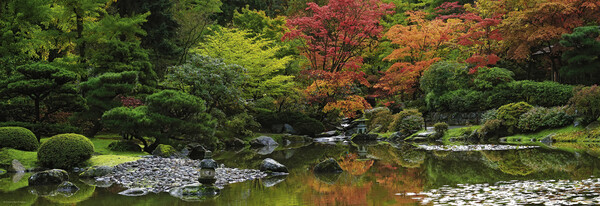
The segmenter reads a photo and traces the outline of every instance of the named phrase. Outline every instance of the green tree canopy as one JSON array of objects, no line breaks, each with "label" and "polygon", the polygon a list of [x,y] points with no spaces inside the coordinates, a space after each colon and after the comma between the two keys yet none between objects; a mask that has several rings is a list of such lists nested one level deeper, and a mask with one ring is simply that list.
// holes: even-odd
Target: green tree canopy
[{"label": "green tree canopy", "polygon": [[573,33],[569,34],[564,34],[560,43],[563,46],[570,48],[571,50],[565,52],[562,57],[567,64],[561,68],[560,72],[568,77],[580,79],[580,83],[592,84],[599,83],[598,79],[600,79],[600,39],[598,38],[600,35],[600,26],[585,26],[583,27],[579,27],[574,29]]},{"label": "green tree canopy", "polygon": [[291,92],[294,76],[283,74],[286,67],[292,59],[290,56],[278,58],[274,55],[282,48],[276,45],[271,47],[272,41],[255,37],[253,38],[248,38],[248,32],[243,30],[223,28],[219,31],[215,31],[215,34],[207,37],[205,42],[198,47],[195,52],[217,58],[222,58],[225,63],[239,65],[246,69],[246,72],[249,78],[242,86],[243,94],[245,98],[250,98],[259,99],[266,96],[281,96]]}]

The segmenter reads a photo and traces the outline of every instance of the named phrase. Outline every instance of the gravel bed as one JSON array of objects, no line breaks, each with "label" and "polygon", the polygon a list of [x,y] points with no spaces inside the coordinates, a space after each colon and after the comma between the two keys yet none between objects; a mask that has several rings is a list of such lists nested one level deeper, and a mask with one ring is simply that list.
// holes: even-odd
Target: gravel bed
[{"label": "gravel bed", "polygon": [[[151,192],[157,193],[162,192],[167,192],[171,189],[182,186],[196,183],[199,176],[199,167],[200,161],[187,159],[163,158],[154,157],[152,158],[143,158],[133,162],[124,163],[116,166],[113,172],[108,175],[96,178],[96,181],[103,182],[109,182],[121,185],[126,188],[143,188]],[[249,169],[226,168],[222,167],[216,169],[216,176],[217,180],[215,186],[221,188],[225,185],[233,183],[262,178],[267,176],[267,174],[258,170]]]},{"label": "gravel bed", "polygon": [[479,145],[418,145],[419,148],[430,151],[478,151],[501,150],[507,150],[526,149],[537,148],[540,146],[527,146],[501,145],[485,144],[481,144]]},{"label": "gravel bed", "polygon": [[413,199],[419,200],[421,204],[428,205],[529,205],[600,205],[600,179],[596,178],[581,180],[546,180],[516,181],[498,182],[493,185],[485,184],[460,184],[455,187],[446,186],[420,193],[397,193],[396,195],[412,196]]}]

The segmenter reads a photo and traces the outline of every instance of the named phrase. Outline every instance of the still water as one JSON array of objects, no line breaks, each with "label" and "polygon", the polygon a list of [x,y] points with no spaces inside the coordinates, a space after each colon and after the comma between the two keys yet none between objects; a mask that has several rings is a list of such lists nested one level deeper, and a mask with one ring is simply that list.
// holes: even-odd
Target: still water
[{"label": "still water", "polygon": [[[287,166],[291,173],[286,177],[264,179],[232,184],[225,187],[217,197],[199,202],[188,202],[172,197],[168,193],[154,194],[138,197],[122,196],[116,193],[125,190],[117,186],[105,188],[87,185],[79,180],[72,181],[81,189],[69,198],[62,195],[48,196],[35,195],[27,185],[27,179],[30,174],[26,174],[22,177],[14,176],[5,176],[0,179],[0,205],[55,205],[59,204],[78,205],[249,205],[397,205],[446,204],[454,203],[461,204],[490,203],[506,204],[510,201],[519,201],[519,196],[526,198],[535,197],[540,199],[520,203],[533,204],[558,204],[562,201],[578,202],[582,204],[593,203],[600,195],[596,188],[600,183],[595,177],[600,177],[600,145],[556,144],[551,147],[544,147],[495,151],[427,151],[409,143],[397,144],[372,142],[368,143],[343,145],[317,143],[280,148],[269,154],[246,148],[238,151],[220,151],[215,156],[215,160],[228,167],[247,168],[257,168],[264,158],[270,157]],[[310,170],[320,161],[330,157],[336,158],[345,171],[340,174],[316,175]]]}]

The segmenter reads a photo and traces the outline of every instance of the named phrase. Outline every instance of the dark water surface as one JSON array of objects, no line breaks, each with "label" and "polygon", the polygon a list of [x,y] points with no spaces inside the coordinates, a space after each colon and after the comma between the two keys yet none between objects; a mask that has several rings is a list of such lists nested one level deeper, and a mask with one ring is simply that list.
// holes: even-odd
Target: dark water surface
[{"label": "dark water surface", "polygon": [[[0,205],[120,205],[124,206],[141,205],[332,205],[418,205],[423,203],[423,193],[444,190],[443,188],[459,188],[465,185],[478,185],[484,187],[500,182],[509,182],[514,183],[535,181],[584,180],[600,176],[600,159],[597,145],[562,145],[573,149],[538,148],[501,151],[425,151],[407,143],[397,145],[373,142],[366,144],[337,145],[316,143],[288,148],[279,148],[269,155],[261,155],[251,149],[217,152],[214,159],[228,167],[247,168],[256,169],[264,158],[271,157],[290,168],[290,174],[286,177],[256,180],[232,184],[225,187],[219,196],[200,202],[188,202],[172,197],[168,193],[154,194],[138,197],[122,196],[116,193],[125,190],[117,186],[104,188],[87,185],[77,180],[72,181],[79,186],[80,190],[69,198],[62,195],[48,196],[40,196],[33,194],[27,186],[27,179],[30,174],[26,174],[22,177],[4,176],[0,179]],[[340,174],[316,175],[310,170],[320,161],[330,157],[337,158],[345,172]],[[481,188],[482,194],[489,194],[489,189]],[[600,195],[588,192],[589,199]],[[440,199],[448,194],[432,197]]]}]

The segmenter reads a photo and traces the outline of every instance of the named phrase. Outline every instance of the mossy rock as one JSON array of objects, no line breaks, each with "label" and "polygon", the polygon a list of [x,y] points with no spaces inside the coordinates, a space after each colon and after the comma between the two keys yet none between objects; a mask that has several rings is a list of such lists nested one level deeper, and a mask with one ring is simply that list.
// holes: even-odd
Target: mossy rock
[{"label": "mossy rock", "polygon": [[171,145],[159,144],[156,148],[152,153],[152,155],[166,158],[168,157],[177,156],[178,154],[177,150],[173,147]]},{"label": "mossy rock", "polygon": [[50,168],[70,169],[71,168],[79,165],[89,159],[90,159],[94,151],[94,145],[89,139],[82,135],[70,133],[71,134],[60,134],[52,137],[41,145],[38,154],[38,160],[41,165]]},{"label": "mossy rock", "polygon": [[34,133],[27,129],[22,127],[0,127],[0,148],[8,147],[20,150],[30,151],[34,151],[38,149],[39,143]]}]

